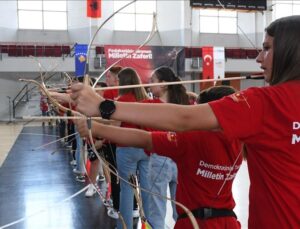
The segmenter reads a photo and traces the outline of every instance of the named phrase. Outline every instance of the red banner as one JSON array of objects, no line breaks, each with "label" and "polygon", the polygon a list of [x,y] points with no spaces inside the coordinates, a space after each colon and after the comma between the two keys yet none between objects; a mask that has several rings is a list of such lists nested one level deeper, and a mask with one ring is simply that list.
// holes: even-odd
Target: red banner
[{"label": "red banner", "polygon": [[101,16],[101,0],[87,0],[87,17],[96,18],[100,18]]},{"label": "red banner", "polygon": [[213,47],[202,47],[202,51],[203,63],[202,68],[203,66],[202,75],[202,79],[213,79],[214,77],[214,62]]},{"label": "red banner", "polygon": [[184,76],[184,50],[182,47],[162,46],[145,46],[137,51],[138,46],[132,45],[105,45],[105,54],[107,67],[119,60],[123,59],[117,64],[123,67],[131,67],[135,69],[138,73],[143,83],[149,83],[149,79],[153,70],[158,67],[163,66],[167,66],[172,67],[175,72],[180,76]]},{"label": "red banner", "polygon": [[[203,61],[202,70],[202,79],[224,79],[225,77],[225,58],[224,47],[202,47],[202,57]],[[204,83],[200,84],[200,88],[203,89],[217,84],[217,82],[206,82],[208,83]]]}]

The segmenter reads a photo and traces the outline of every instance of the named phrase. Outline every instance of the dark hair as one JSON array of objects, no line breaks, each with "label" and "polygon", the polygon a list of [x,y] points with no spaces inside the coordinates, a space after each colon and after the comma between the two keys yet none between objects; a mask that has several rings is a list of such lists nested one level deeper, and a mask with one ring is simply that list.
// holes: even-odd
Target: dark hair
[{"label": "dark hair", "polygon": [[233,87],[229,86],[213,86],[215,87],[211,87],[205,90],[200,93],[197,99],[197,103],[200,104],[207,103],[216,100],[218,100],[225,96],[230,95],[235,93],[236,91]]},{"label": "dark hair", "polygon": [[284,82],[292,80],[300,79],[300,42],[300,16],[293,16],[285,17],[278,19],[271,23],[265,30],[267,34],[273,38],[273,63],[272,74],[270,84],[273,85]]},{"label": "dark hair", "polygon": [[[119,86],[132,85],[141,84],[141,82],[140,78],[135,70],[131,68],[123,68],[118,74],[119,82]],[[137,101],[142,101],[140,100],[148,99],[147,93],[143,87],[136,87],[138,88],[119,89],[119,95],[123,95],[128,93],[132,93],[134,94]]]},{"label": "dark hair", "polygon": [[123,69],[121,66],[117,65],[114,66],[109,69],[110,72],[116,75]]},{"label": "dark hair", "polygon": [[81,82],[81,84],[84,80],[84,78],[85,77],[81,76],[77,78],[78,82]]},{"label": "dark hair", "polygon": [[[90,78],[88,79],[89,81],[89,85],[91,85],[92,86],[96,80],[95,78]],[[88,78],[83,77],[78,77],[78,81],[83,83],[86,81],[84,80]]]},{"label": "dark hair", "polygon": [[103,88],[103,87],[107,87],[107,84],[104,82],[100,82],[98,81],[96,85]]},{"label": "dark hair", "polygon": [[[177,84],[179,85],[169,85],[167,86],[168,94],[168,103],[180,104],[187,105],[189,104],[189,98],[186,92],[186,88],[181,84]],[[181,81],[179,77],[177,77],[175,73],[170,67],[163,66],[154,70],[153,76],[154,74],[157,78],[159,82],[172,82]]]},{"label": "dark hair", "polygon": [[96,81],[96,79],[94,78],[90,78],[90,83],[93,85]]}]

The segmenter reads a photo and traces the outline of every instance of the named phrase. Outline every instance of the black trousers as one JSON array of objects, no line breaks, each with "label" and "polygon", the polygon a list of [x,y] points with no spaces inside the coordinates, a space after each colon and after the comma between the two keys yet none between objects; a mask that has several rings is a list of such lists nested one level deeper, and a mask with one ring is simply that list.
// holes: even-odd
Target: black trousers
[{"label": "black trousers", "polygon": [[[106,143],[102,148],[102,152],[103,150],[105,160],[110,164],[109,166],[114,172],[117,167],[116,158],[116,145],[111,143]],[[113,204],[114,209],[119,210],[120,192],[120,184],[116,182],[118,180],[116,176],[115,175],[111,173],[111,184]]]}]

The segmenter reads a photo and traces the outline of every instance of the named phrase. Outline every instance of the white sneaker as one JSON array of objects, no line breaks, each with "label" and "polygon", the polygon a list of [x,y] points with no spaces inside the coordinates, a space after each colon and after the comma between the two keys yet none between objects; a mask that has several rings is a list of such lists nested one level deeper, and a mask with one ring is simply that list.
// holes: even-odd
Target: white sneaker
[{"label": "white sneaker", "polygon": [[102,175],[98,175],[97,178],[98,181],[101,182],[105,181],[105,177]]},{"label": "white sneaker", "polygon": [[139,211],[140,210],[137,209],[133,210],[133,218],[139,218],[140,214],[139,215]]},{"label": "white sneaker", "polygon": [[108,199],[110,200],[104,200],[104,203],[103,201],[104,206],[109,207],[113,206],[113,202],[112,199]]},{"label": "white sneaker", "polygon": [[74,173],[78,175],[84,175],[84,172],[82,172],[78,170],[76,169],[78,168],[74,168],[73,170],[73,174]]},{"label": "white sneaker", "polygon": [[117,214],[117,210],[116,212],[113,208],[109,208],[107,212],[108,216],[114,219],[118,219],[119,217],[118,212]]},{"label": "white sneaker", "polygon": [[85,197],[89,198],[90,197],[94,196],[96,193],[96,191],[93,185],[91,184],[90,184],[85,194]]},{"label": "white sneaker", "polygon": [[72,160],[71,162],[70,160],[70,165],[75,166],[76,166],[77,162],[76,164],[76,160]]}]

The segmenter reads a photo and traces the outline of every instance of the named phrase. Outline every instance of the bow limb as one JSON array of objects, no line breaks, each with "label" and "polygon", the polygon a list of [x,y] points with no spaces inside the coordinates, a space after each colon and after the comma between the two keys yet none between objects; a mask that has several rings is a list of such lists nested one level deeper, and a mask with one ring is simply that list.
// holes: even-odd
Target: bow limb
[{"label": "bow limb", "polygon": [[[142,188],[138,188],[142,191],[158,197],[163,199],[168,200],[172,202],[183,210],[187,215],[190,220],[192,225],[194,229],[199,229],[198,223],[197,222],[194,216],[190,210],[187,207],[180,203],[168,197],[162,195],[158,193],[155,193],[150,190],[149,190]],[[90,119],[88,119],[88,136],[94,151],[98,159],[101,158],[101,157],[96,148],[93,142],[93,138],[92,134],[91,127],[92,124]],[[108,167],[108,170],[117,177],[124,182],[135,188],[137,188],[139,187],[135,184],[131,182],[130,182],[122,177],[121,178],[117,172],[112,170]],[[104,161],[105,163],[105,159],[101,159]]]},{"label": "bow limb", "polygon": [[[199,229],[199,227],[195,218],[191,211],[182,204],[170,198],[166,197],[163,196],[141,188],[140,190],[159,197],[173,202],[178,206],[183,209],[189,218],[192,224],[194,229]],[[89,66],[89,62],[90,50],[93,42],[97,34],[100,30],[112,17],[123,9],[135,2],[138,0],[133,0],[133,1],[127,4],[114,13],[104,21],[100,27],[97,30],[90,42],[87,55],[87,59],[85,71],[85,76],[87,76],[87,74]],[[148,43],[149,43],[154,36],[156,32],[157,24],[156,18],[156,14],[153,15],[153,20],[152,29],[143,44],[138,47],[133,53],[127,54],[129,55],[127,56],[131,55],[139,50]],[[119,60],[113,64],[102,73],[97,79],[93,86],[93,88],[95,87],[97,83],[108,70],[112,67],[127,57],[126,55],[124,58]],[[101,157],[100,156],[97,151],[94,144],[92,136],[91,128],[89,128],[89,138],[92,144],[93,149],[97,156]],[[135,185],[129,182],[121,177],[116,173],[109,168],[108,169],[120,179],[129,184],[136,187]],[[122,221],[123,227],[126,228],[126,225],[124,225],[124,220],[120,217]],[[87,84],[88,79],[85,79],[85,84]]]},{"label": "bow limb", "polygon": [[120,62],[125,59],[129,56],[135,53],[151,41],[156,33],[157,29],[157,17],[155,13],[153,13],[152,29],[151,30],[144,42],[135,50],[133,52],[129,53],[124,57],[118,60],[112,64],[101,73],[99,77],[98,77],[93,85],[93,88],[95,88],[100,79],[114,66]]},{"label": "bow limb", "polygon": [[[245,37],[246,39],[255,50],[256,48],[257,53],[259,53],[259,50],[239,25],[239,23],[237,23],[237,27],[242,33]],[[228,174],[228,176],[232,173],[233,169],[238,161],[238,160],[242,154],[244,149],[244,145],[243,145],[240,152],[239,153],[236,158]],[[216,199],[219,196],[225,185],[227,181],[226,177],[225,179],[219,190],[216,195]],[[255,78],[259,79],[259,76],[253,76],[249,75],[251,76],[247,76],[243,79],[255,79]],[[221,1],[222,0],[217,0],[220,6],[225,10],[227,10],[226,9],[224,5]],[[249,104],[248,105],[250,108]]]},{"label": "bow limb", "polygon": [[[54,99],[52,97],[49,93],[46,87],[42,84],[34,80],[20,79],[18,80],[25,82],[32,83],[38,86],[40,89],[47,97],[52,104],[60,110],[65,111],[63,112],[71,113],[71,115],[78,116],[82,118],[86,118],[85,116],[80,113],[69,108],[63,106]],[[97,152],[94,142],[92,137],[91,128],[89,128],[89,135],[90,141],[94,151]],[[126,229],[127,229],[125,222],[122,215],[118,212],[119,218],[121,220],[123,228]],[[116,174],[117,177],[119,177],[117,173],[110,169],[108,165],[109,163],[103,159],[102,160],[106,162],[104,163],[107,169]],[[100,156],[99,153],[96,153],[97,156],[100,160]],[[90,117],[89,119],[88,117],[88,123],[92,122],[91,121]],[[101,194],[97,191],[99,195]]]},{"label": "bow limb", "polygon": [[[47,72],[51,72],[55,70],[59,65],[59,64],[58,60],[53,66],[53,67],[51,65],[49,66],[53,68],[50,68],[50,70],[47,70],[45,66],[43,66],[39,60],[38,61],[37,57],[30,55],[29,57],[32,59],[38,64],[39,68],[41,81],[44,86],[46,85],[44,85],[46,74],[47,76]],[[45,72],[43,75],[42,70],[46,71]]]},{"label": "bow limb", "polygon": [[[199,229],[199,227],[196,220],[194,216],[189,209],[182,204],[170,198],[151,191],[143,188],[140,188],[141,191],[145,192],[163,199],[168,200],[172,202],[182,209],[186,213],[190,220],[192,224],[194,229]],[[121,180],[126,183],[135,188],[137,188],[137,186],[122,177],[119,176],[119,174],[109,168],[108,168],[110,172],[116,176]],[[92,128],[91,129],[92,123],[90,119],[88,119],[88,136],[91,143],[93,143]],[[101,158],[97,150],[94,146],[94,144],[92,144],[92,148],[98,159]],[[105,160],[106,159],[102,160],[105,161]]]},{"label": "bow limb", "polygon": [[70,86],[71,85],[73,81],[71,76],[66,72],[63,72],[64,77],[67,78],[67,86]]},{"label": "bow limb", "polygon": [[29,82],[34,84],[37,85],[39,89],[43,92],[52,104],[60,110],[64,112],[72,112],[70,113],[76,116],[78,116],[85,117],[82,114],[69,108],[63,106],[54,99],[52,97],[49,93],[46,87],[38,82],[34,80],[26,79],[19,79],[20,81],[25,82]]},{"label": "bow limb", "polygon": [[[117,171],[117,169],[108,162],[102,157],[98,151],[95,146],[94,139],[93,139],[91,127],[92,123],[90,117],[87,121],[88,127],[88,138],[92,147],[93,152],[95,153],[98,159],[103,161],[103,164],[107,170],[111,172],[113,174],[119,179],[125,180],[121,177],[120,177]],[[119,218],[122,224],[123,229],[127,229],[127,227],[123,217],[120,212],[117,212],[119,216]],[[115,170],[113,170],[108,166],[110,165]]]},{"label": "bow limb", "polygon": [[138,0],[134,0],[130,2],[125,5],[113,13],[100,25],[94,34],[92,38],[89,43],[88,47],[87,58],[85,69],[85,74],[89,73],[88,72],[89,66],[89,59],[91,47],[98,33],[108,21],[112,18],[118,13],[122,10],[126,8]]}]

